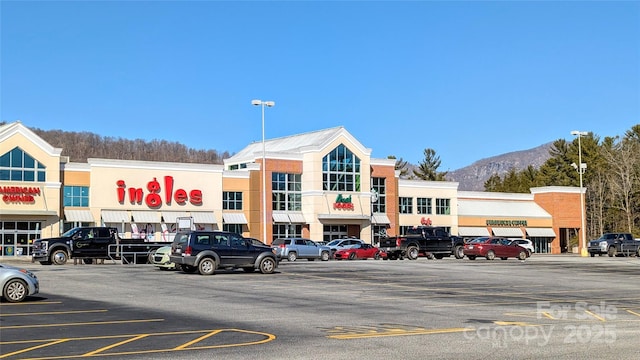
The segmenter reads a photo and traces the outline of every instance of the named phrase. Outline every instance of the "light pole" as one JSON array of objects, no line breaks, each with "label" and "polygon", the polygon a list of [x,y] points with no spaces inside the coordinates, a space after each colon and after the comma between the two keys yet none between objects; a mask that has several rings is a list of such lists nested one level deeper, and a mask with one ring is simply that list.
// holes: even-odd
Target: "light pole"
[{"label": "light pole", "polygon": [[273,101],[265,101],[253,99],[251,102],[252,105],[257,106],[261,106],[262,132],[262,195],[262,210],[263,236],[263,240],[265,244],[269,244],[271,242],[267,242],[267,218],[266,177],[266,158],[265,135],[265,120],[264,111],[265,107],[273,107],[276,103]]},{"label": "light pole", "polygon": [[575,131],[571,131],[571,135],[578,136],[579,166],[574,163],[571,165],[579,172],[580,192],[580,200],[581,222],[581,256],[585,257],[589,255],[588,254],[586,243],[585,213],[583,194],[583,174],[587,167],[587,164],[582,162],[581,141],[581,136],[587,136],[588,132],[573,130]]}]

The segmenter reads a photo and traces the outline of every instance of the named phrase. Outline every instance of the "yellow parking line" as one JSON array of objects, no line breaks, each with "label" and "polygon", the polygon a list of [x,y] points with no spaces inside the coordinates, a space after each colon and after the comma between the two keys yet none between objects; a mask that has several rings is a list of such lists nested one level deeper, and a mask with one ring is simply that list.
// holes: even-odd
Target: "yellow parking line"
[{"label": "yellow parking line", "polygon": [[0,303],[0,306],[16,306],[35,305],[45,305],[56,304],[60,304],[63,302],[59,301],[22,301],[24,302],[14,303]]},{"label": "yellow parking line", "polygon": [[84,356],[90,356],[95,355],[102,352],[130,342],[136,341],[144,338],[148,336],[150,334],[141,334],[141,335],[122,341],[95,350],[91,352],[85,353]]},{"label": "yellow parking line", "polygon": [[19,326],[0,326],[0,330],[29,328],[52,327],[75,326],[93,325],[116,324],[136,323],[149,322],[160,322],[165,320],[163,319],[145,319],[143,320],[130,320],[112,321],[94,322],[72,323],[41,324]]},{"label": "yellow parking line", "polygon": [[586,313],[603,322],[607,321],[606,320],[606,319],[590,311],[586,310],[585,309],[585,313]]},{"label": "yellow parking line", "polygon": [[109,311],[105,309],[102,309],[98,310],[86,310],[70,311],[66,311],[44,312],[25,313],[13,314],[0,314],[0,317],[23,316],[38,315],[50,315],[69,314],[90,313],[104,312],[108,312]]},{"label": "yellow parking line", "polygon": [[204,335],[197,338],[193,340],[181,345],[174,348],[176,350],[181,350],[186,348],[189,346],[199,342],[207,338],[217,334],[221,332],[223,330],[216,330]]},{"label": "yellow parking line", "polygon": [[343,340],[380,337],[403,336],[420,335],[437,334],[450,333],[470,331],[474,331],[476,329],[468,328],[446,328],[442,329],[428,329],[414,330],[390,331],[370,333],[352,334],[330,335],[326,338]]},{"label": "yellow parking line", "polygon": [[48,343],[35,346],[24,349],[10,353],[0,355],[0,359],[19,354],[46,347],[62,343],[67,341],[70,339],[59,339],[59,340]]},{"label": "yellow parking line", "polygon": [[635,312],[631,310],[625,310],[628,312],[632,314],[640,317],[640,313]]}]

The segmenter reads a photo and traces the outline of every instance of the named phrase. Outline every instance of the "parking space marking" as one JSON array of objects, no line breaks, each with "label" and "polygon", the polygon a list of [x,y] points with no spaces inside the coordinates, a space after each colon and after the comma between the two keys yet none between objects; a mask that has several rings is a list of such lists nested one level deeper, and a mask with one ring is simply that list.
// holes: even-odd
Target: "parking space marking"
[{"label": "parking space marking", "polygon": [[9,306],[17,306],[36,305],[43,305],[60,304],[63,302],[59,301],[22,301],[24,302],[12,303],[0,303],[0,307]]},{"label": "parking space marking", "polygon": [[606,318],[603,317],[591,311],[587,310],[584,311],[584,312],[599,320],[603,322],[605,322],[607,321]]},{"label": "parking space marking", "polygon": [[418,327],[399,325],[387,324],[383,324],[378,326],[371,326],[337,327],[325,330],[330,334],[325,337],[330,339],[345,340],[371,338],[380,337],[403,336],[425,335],[451,333],[471,331],[475,331],[475,329],[470,327],[462,328],[450,328],[430,329]]},{"label": "parking space marking", "polygon": [[108,312],[108,310],[104,309],[100,309],[96,310],[82,310],[66,311],[44,312],[25,313],[7,314],[0,314],[0,317],[23,316],[48,315],[75,314],[84,313],[91,313]]},{"label": "parking space marking", "polygon": [[[134,355],[166,352],[198,350],[222,348],[263,344],[276,339],[275,335],[268,333],[233,328],[231,329],[193,330],[172,332],[150,333],[97,336],[57,339],[34,339],[4,342],[0,342],[0,345],[37,344],[23,349],[0,355],[0,359],[27,353],[36,350],[55,345],[74,341],[76,342],[115,339],[124,339],[110,345],[106,346],[80,354],[70,354],[24,359],[22,360],[42,360],[65,359],[81,358],[93,356],[115,356]],[[204,334],[192,340],[177,346],[168,348],[136,350],[116,352],[107,352],[121,346],[152,337],[168,336],[173,338],[180,335],[191,335],[193,334]],[[258,339],[248,339],[244,342],[233,342],[221,343],[210,345],[197,345],[207,339],[224,333],[241,333],[247,335],[255,335]]]},{"label": "parking space marking", "polygon": [[0,359],[24,353],[35,350],[54,345],[69,341],[69,339],[60,339],[58,340],[46,343],[40,345],[27,348],[9,353],[0,355]]},{"label": "parking space marking", "polygon": [[5,326],[0,326],[0,330],[11,329],[34,328],[58,327],[69,326],[77,326],[94,325],[117,324],[135,323],[152,322],[161,322],[165,319],[141,319],[139,320],[125,320],[103,321],[92,322],[72,323],[66,323],[44,324],[25,325]]}]

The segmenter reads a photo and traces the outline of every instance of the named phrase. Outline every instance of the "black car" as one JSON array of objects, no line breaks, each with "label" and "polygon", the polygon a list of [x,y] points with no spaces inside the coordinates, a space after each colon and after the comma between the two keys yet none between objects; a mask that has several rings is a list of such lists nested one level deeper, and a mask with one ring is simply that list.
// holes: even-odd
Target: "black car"
[{"label": "black car", "polygon": [[269,246],[257,244],[250,239],[235,233],[220,231],[190,231],[177,233],[171,246],[171,252],[170,261],[176,264],[183,272],[192,273],[197,271],[203,275],[210,275],[220,268],[241,268],[249,273],[259,269],[262,274],[269,274],[274,272],[278,264],[277,258]]}]

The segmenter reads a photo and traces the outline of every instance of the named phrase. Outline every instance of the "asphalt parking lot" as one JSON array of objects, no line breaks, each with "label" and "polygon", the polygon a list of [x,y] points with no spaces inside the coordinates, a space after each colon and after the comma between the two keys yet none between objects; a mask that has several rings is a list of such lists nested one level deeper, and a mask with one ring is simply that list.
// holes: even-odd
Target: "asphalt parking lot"
[{"label": "asphalt parking lot", "polygon": [[0,303],[0,359],[66,359],[92,357],[132,359],[360,359],[364,358],[437,359],[487,358],[508,359],[594,358],[603,359],[640,359],[640,258],[623,258],[535,255],[527,260],[458,260],[451,258],[439,260],[395,261],[371,260],[315,262],[303,261],[281,262],[277,273],[269,275],[222,270],[211,276],[159,270],[150,265],[124,265],[120,264],[45,266],[28,262],[1,262],[23,265],[36,273],[41,283],[41,294],[21,304]]}]

